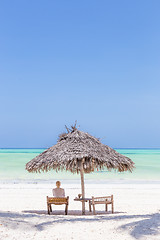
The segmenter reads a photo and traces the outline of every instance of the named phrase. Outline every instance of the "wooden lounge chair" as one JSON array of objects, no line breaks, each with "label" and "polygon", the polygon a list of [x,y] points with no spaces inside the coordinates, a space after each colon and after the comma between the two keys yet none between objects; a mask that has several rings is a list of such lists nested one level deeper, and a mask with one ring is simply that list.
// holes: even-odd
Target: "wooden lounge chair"
[{"label": "wooden lounge chair", "polygon": [[69,198],[68,196],[63,198],[52,197],[48,197],[47,195],[47,205],[48,213],[49,215],[51,211],[52,213],[52,209],[51,205],[53,204],[56,205],[60,205],[64,204],[66,205],[65,208],[65,215],[69,214],[68,213]]},{"label": "wooden lounge chair", "polygon": [[114,212],[113,197],[113,195],[109,196],[99,197],[92,197],[92,200],[89,201],[89,210],[91,213],[92,209],[91,211],[91,206],[93,206],[93,214],[95,214],[95,205],[98,204],[104,204],[105,206],[105,210],[108,211],[108,205],[111,204],[112,213]]}]

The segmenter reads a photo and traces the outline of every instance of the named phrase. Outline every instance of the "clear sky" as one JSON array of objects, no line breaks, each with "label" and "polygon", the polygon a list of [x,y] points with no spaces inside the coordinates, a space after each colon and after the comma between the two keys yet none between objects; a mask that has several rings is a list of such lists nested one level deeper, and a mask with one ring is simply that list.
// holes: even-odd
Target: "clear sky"
[{"label": "clear sky", "polygon": [[81,130],[86,131],[99,138],[106,144],[112,147],[160,147],[160,13],[160,0],[153,0],[109,0],[83,0],[79,1],[71,0],[18,0],[5,0],[0,2],[0,148],[21,147],[49,147],[56,143],[58,134],[64,131],[64,125],[70,125],[77,120]]}]

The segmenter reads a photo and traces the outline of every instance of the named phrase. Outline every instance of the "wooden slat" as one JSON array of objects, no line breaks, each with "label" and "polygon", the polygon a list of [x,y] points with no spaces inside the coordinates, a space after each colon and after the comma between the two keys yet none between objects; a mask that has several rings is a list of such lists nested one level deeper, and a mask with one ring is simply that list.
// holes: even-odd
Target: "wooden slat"
[{"label": "wooden slat", "polygon": [[113,202],[109,201],[94,201],[94,204],[111,204]]},{"label": "wooden slat", "polygon": [[67,203],[67,198],[56,198],[48,197],[47,202],[50,203],[54,203],[52,204],[57,203],[63,204],[64,202],[64,204]]},{"label": "wooden slat", "polygon": [[102,197],[94,197],[94,199],[98,199],[107,198],[111,198],[111,196],[104,196]]}]

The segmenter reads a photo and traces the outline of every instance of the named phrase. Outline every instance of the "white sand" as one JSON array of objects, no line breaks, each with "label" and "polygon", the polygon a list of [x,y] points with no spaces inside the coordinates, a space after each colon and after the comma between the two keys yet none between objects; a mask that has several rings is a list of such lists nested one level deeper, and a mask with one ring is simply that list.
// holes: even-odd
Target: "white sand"
[{"label": "white sand", "polygon": [[0,240],[8,239],[8,240],[39,239],[56,240],[87,239],[124,240],[137,239],[160,240],[160,184],[137,184],[133,185],[129,184],[86,184],[86,197],[95,196],[102,196],[112,194],[114,195],[115,204],[115,214],[105,213],[103,205],[96,206],[97,211],[97,215],[93,216],[88,211],[88,203],[86,206],[87,211],[85,216],[81,216],[81,203],[73,201],[74,197],[80,193],[80,184],[64,184],[63,186],[66,191],[66,195],[70,195],[69,211],[69,215],[65,216],[64,213],[64,206],[53,206],[55,211],[50,215],[47,214],[46,207],[46,195],[52,196],[51,191],[54,185],[46,184],[0,184]]}]

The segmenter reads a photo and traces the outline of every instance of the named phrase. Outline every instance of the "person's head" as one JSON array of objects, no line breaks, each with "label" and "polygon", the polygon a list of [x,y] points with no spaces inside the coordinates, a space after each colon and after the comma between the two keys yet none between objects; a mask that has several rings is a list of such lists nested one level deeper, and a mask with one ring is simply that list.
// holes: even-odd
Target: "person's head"
[{"label": "person's head", "polygon": [[58,180],[56,183],[57,188],[60,188],[61,184],[60,180],[59,182]]}]

